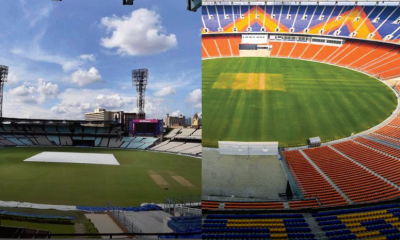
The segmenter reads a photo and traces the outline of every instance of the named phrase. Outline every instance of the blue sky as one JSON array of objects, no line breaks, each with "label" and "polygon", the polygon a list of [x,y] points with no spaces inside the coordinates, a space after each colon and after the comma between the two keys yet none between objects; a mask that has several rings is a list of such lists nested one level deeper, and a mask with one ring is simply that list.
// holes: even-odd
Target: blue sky
[{"label": "blue sky", "polygon": [[58,2],[47,0],[1,0],[0,13],[0,64],[10,66],[9,82],[5,84],[3,111],[3,117],[77,119],[84,119],[84,113],[100,107],[112,110],[136,111],[136,91],[131,82],[131,69],[148,68],[150,76],[146,93],[146,112],[148,118],[163,118],[166,113],[175,114],[182,113],[187,116],[201,111],[201,38],[199,30],[201,26],[200,11],[194,13],[186,10],[186,2],[179,0],[135,0],[134,6],[122,6],[121,0],[65,0]]}]

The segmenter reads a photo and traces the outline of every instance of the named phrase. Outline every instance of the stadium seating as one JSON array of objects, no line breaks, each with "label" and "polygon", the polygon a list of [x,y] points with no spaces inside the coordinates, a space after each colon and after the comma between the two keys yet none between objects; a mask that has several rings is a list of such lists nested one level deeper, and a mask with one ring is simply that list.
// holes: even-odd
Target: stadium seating
[{"label": "stadium seating", "polygon": [[242,239],[246,238],[271,239],[277,238],[284,239],[313,239],[314,235],[304,217],[303,214],[222,214],[210,214],[206,216],[203,225],[203,239]]},{"label": "stadium seating", "polygon": [[314,213],[313,216],[323,231],[325,231],[325,235],[331,239],[355,239],[373,237],[383,237],[380,239],[398,239],[400,236],[399,226],[400,226],[399,218],[400,214],[400,205],[396,202],[395,204],[391,204],[368,207],[329,211]]},{"label": "stadium seating", "polygon": [[197,156],[201,155],[202,150],[202,146],[201,143],[188,142],[182,141],[165,141],[161,143],[150,148],[150,150],[154,151],[165,152],[175,153],[179,153]]},{"label": "stadium seating", "polygon": [[70,136],[60,136],[60,139],[61,145],[66,146],[72,146],[73,144],[72,140]]},{"label": "stadium seating", "polygon": [[[231,33],[236,32],[240,33],[247,32],[261,32],[263,27],[268,32],[312,34],[317,35],[338,36],[365,39],[384,40],[394,42],[398,42],[400,39],[397,22],[400,15],[400,10],[398,6],[388,5],[383,5],[365,6],[355,5],[351,6],[344,4],[327,5],[323,4],[315,5],[304,5],[297,3],[289,5],[278,3],[271,5],[204,5],[202,13],[203,24],[202,31],[203,34],[215,33]],[[208,39],[204,44],[210,57],[223,56],[229,53],[225,45],[219,52],[212,39]],[[228,41],[218,37],[217,43]]]},{"label": "stadium seating", "polygon": [[285,207],[285,203],[281,201],[257,202],[228,202],[206,201],[202,200],[202,208],[209,210],[221,210],[219,209],[228,210],[244,210],[249,209],[254,210],[258,210],[269,209],[267,210],[275,209],[280,210],[287,209],[291,209],[295,210],[295,209],[318,208],[323,206],[319,204],[315,198],[313,199],[308,199],[298,200],[286,201],[287,205]]},{"label": "stadium seating", "polygon": [[365,146],[360,144],[355,141],[347,141],[337,144],[333,144],[332,147],[333,147],[369,169],[392,182],[398,185],[400,184],[400,161],[396,158],[389,156],[378,151]]},{"label": "stadium seating", "polygon": [[381,152],[395,157],[400,158],[400,150],[393,148],[371,140],[364,138],[360,137],[353,140],[364,145],[377,150]]},{"label": "stadium seating", "polygon": [[[378,42],[365,42],[361,40],[348,39],[341,45],[323,45],[319,43],[309,42],[303,42],[299,40],[295,42],[285,41],[276,41],[270,40],[268,44],[272,46],[271,57],[287,58],[308,60],[327,63],[340,66],[354,69],[382,79],[388,79],[400,76],[400,67],[397,62],[400,61],[400,47]],[[222,37],[226,40],[233,38],[238,39],[236,46],[229,45],[232,49],[232,56],[239,56],[238,44],[241,42],[241,35],[233,35],[225,34],[220,36],[203,35],[203,47],[208,53],[208,48],[209,44],[204,45],[204,42],[213,43],[216,37],[221,40],[219,46],[228,41],[221,41]],[[211,58],[220,57],[227,57],[220,55],[212,55]],[[209,58],[207,55],[202,58]]]},{"label": "stadium seating", "polygon": [[76,141],[93,141],[95,147],[102,147],[121,148],[146,150],[154,145],[158,140],[158,138],[150,137],[124,137],[120,138],[116,137],[116,132],[120,130],[120,127],[113,127],[110,132],[110,127],[85,127],[77,125],[66,125],[47,125],[43,126],[31,125],[8,124],[6,125],[2,125],[0,129],[0,146],[74,146]]},{"label": "stadium seating", "polygon": [[239,202],[226,202],[224,206],[224,209],[283,209],[284,207],[283,202],[258,202],[254,203],[250,202],[243,202],[245,203]]},{"label": "stadium seating", "polygon": [[347,204],[349,203],[341,196],[339,192],[334,189],[328,182],[306,159],[299,151],[290,151],[288,152],[284,152],[287,161],[293,175],[297,181],[302,193],[306,197],[313,197],[317,196],[319,200],[323,206]]},{"label": "stadium seating", "polygon": [[209,210],[218,210],[219,208],[219,206],[221,202],[215,201],[204,201],[203,199],[202,204],[202,209]]},{"label": "stadium seating", "polygon": [[56,126],[46,125],[45,127],[45,131],[48,133],[58,133],[57,128],[56,130]]},{"label": "stadium seating", "polygon": [[[169,220],[167,224],[169,228],[173,230],[173,232],[178,233],[202,232],[202,221],[201,216],[183,216],[181,217],[173,217]],[[200,233],[197,237],[196,235],[190,236],[186,236],[189,238],[201,238],[201,237]]]},{"label": "stadium seating", "polygon": [[48,136],[47,137],[49,141],[54,143],[54,145],[61,145],[60,141],[59,136],[50,136],[52,135]]},{"label": "stadium seating", "polygon": [[179,133],[174,137],[177,138],[184,139],[188,139],[192,138],[189,136],[194,133],[197,130],[195,129],[181,129]]},{"label": "stadium seating", "polygon": [[400,196],[400,190],[379,178],[379,177],[358,165],[342,155],[327,146],[323,147],[313,148],[302,151],[334,182],[353,202],[364,202],[373,201],[379,199],[388,199],[395,198]]}]

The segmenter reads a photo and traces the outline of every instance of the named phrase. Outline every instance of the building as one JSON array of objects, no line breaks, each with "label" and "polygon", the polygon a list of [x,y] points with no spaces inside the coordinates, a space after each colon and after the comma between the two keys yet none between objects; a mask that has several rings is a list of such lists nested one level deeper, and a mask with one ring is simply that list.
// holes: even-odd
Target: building
[{"label": "building", "polygon": [[[108,111],[105,109],[95,109],[94,112],[89,113],[85,113],[85,120],[88,121],[111,121],[117,123],[124,125],[123,126],[122,130],[128,130],[129,128],[129,121],[133,119],[138,119],[138,114],[136,113],[126,113],[123,111]],[[101,124],[97,126],[104,126],[104,124]]]},{"label": "building", "polygon": [[170,116],[168,113],[167,115],[164,122],[165,122],[165,126],[169,128],[178,127],[182,127],[186,125],[185,116],[184,117],[181,113],[178,117]]},{"label": "building", "polygon": [[192,120],[192,118],[190,117],[188,118],[186,118],[185,121],[185,125],[187,126],[191,126]]},{"label": "building", "polygon": [[94,112],[89,113],[85,113],[85,120],[88,121],[113,121],[113,116],[112,112],[108,111],[105,110],[107,109],[95,109]]},{"label": "building", "polygon": [[196,112],[191,120],[191,124],[190,124],[192,128],[201,128],[202,123],[201,119],[202,120]]},{"label": "building", "polygon": [[122,112],[123,114],[123,123],[124,127],[122,127],[126,130],[129,130],[130,129],[129,126],[130,121],[136,119],[143,119],[136,113],[126,113]]}]

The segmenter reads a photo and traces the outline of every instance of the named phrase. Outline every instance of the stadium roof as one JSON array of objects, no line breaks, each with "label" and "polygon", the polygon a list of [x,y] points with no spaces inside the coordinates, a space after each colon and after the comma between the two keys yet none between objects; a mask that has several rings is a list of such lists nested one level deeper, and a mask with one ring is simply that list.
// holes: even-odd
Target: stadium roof
[{"label": "stadium roof", "polygon": [[32,119],[12,118],[8,118],[2,117],[4,118],[0,118],[0,124],[2,123],[9,122],[21,124],[33,124],[31,123],[38,124],[72,124],[76,123],[81,124],[100,124],[105,123],[110,124],[114,124],[119,125],[113,121],[95,121],[75,120],[70,120],[50,119]]},{"label": "stadium roof", "polygon": [[288,3],[290,2],[294,4],[296,4],[300,2],[315,3],[330,3],[341,2],[358,3],[358,5],[361,5],[365,3],[370,3],[368,4],[374,3],[378,3],[382,4],[387,3],[399,3],[399,1],[397,0],[388,0],[384,1],[368,0],[359,1],[349,0],[326,0],[322,1],[308,0],[292,1],[294,0],[279,0],[275,1],[267,0],[217,0],[219,1],[213,0],[202,0],[204,4],[205,3],[247,3],[251,2],[266,3],[280,3],[284,2]]}]

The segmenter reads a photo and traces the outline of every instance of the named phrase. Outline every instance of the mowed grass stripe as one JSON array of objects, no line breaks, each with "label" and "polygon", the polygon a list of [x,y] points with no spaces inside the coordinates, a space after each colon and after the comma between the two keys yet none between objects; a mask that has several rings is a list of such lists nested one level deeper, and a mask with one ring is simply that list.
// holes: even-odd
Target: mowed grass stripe
[{"label": "mowed grass stripe", "polygon": [[[232,141],[279,141],[281,146],[304,145],[309,137],[319,136],[324,140],[333,140],[366,130],[378,124],[388,117],[397,105],[396,97],[390,88],[377,80],[364,74],[343,68],[319,63],[289,59],[267,58],[229,58],[225,59],[203,60],[203,116],[203,145],[209,147],[217,147],[217,142],[221,140]],[[269,90],[254,90],[212,89],[213,85],[221,74],[240,74],[238,73],[271,76],[282,76],[282,84],[286,91]],[[272,85],[266,83],[265,89]],[[271,86],[278,89],[279,86]]]}]

